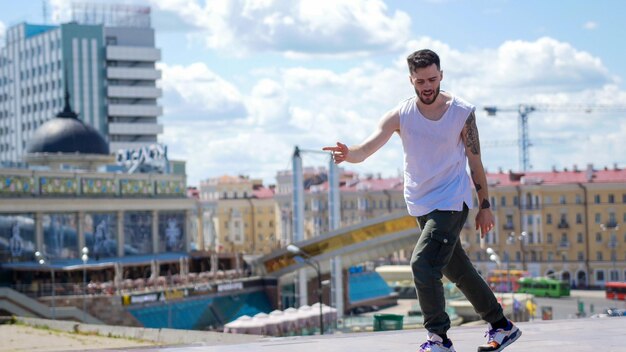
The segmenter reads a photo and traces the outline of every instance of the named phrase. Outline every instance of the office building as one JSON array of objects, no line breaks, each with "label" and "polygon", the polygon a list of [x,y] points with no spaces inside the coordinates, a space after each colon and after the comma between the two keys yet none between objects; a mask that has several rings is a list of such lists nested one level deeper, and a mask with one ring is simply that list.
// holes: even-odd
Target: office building
[{"label": "office building", "polygon": [[68,90],[72,98],[71,105],[82,120],[104,135],[112,153],[122,149],[135,149],[157,143],[163,128],[157,119],[163,112],[157,101],[162,92],[155,84],[161,75],[155,66],[161,55],[154,42],[154,31],[150,26],[150,9],[146,7],[103,5],[93,10],[90,16],[77,16],[81,13],[76,11],[74,21],[58,25],[40,25],[21,23],[8,28],[5,37],[5,43],[0,49],[0,161],[7,165],[23,162],[27,142],[37,128],[55,115],[63,106],[64,90]]}]

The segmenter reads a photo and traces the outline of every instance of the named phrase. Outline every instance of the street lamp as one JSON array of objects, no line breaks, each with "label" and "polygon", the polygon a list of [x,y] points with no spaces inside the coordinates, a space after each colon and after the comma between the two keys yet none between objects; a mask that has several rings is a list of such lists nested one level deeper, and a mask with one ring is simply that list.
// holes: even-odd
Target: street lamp
[{"label": "street lamp", "polygon": [[83,324],[86,320],[86,299],[87,295],[86,288],[86,265],[89,258],[88,254],[89,252],[88,248],[83,246],[82,250],[82,254],[81,258],[83,263]]},{"label": "street lamp", "polygon": [[323,335],[324,331],[323,320],[323,313],[322,306],[323,308],[322,293],[322,286],[320,266],[319,262],[312,257],[307,253],[297,246],[292,244],[287,245],[287,250],[291,253],[297,255],[293,258],[298,262],[302,262],[314,268],[317,274],[318,284],[318,297],[320,309],[319,317],[320,329],[320,335]]},{"label": "street lamp", "polygon": [[514,244],[516,241],[516,239],[519,240],[521,252],[522,260],[522,268],[525,272],[526,268],[526,263],[525,256],[526,252],[525,249],[525,239],[527,238],[527,234],[524,230],[519,236],[515,236],[515,233],[513,232],[510,233],[508,238],[507,241],[509,244]]},{"label": "street lamp", "polygon": [[49,266],[51,272],[52,294],[52,302],[51,300],[52,308],[52,316],[53,320],[56,320],[55,294],[55,276],[54,267],[50,264],[48,259],[44,254],[39,251],[36,251],[35,254],[36,259],[37,259],[39,264],[43,266],[47,264],[48,262],[48,268]]}]

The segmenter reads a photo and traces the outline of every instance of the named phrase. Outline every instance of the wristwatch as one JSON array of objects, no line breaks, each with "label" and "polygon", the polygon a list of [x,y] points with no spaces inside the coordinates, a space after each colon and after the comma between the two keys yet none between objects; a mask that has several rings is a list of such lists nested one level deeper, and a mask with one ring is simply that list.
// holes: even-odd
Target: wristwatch
[{"label": "wristwatch", "polygon": [[482,202],[480,206],[480,209],[487,209],[491,207],[489,206],[491,206],[489,201],[485,198]]}]

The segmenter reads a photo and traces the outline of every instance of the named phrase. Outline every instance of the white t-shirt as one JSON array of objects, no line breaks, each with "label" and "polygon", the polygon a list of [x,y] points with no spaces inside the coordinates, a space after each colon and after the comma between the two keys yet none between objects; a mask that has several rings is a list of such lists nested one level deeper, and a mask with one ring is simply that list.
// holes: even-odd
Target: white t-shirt
[{"label": "white t-shirt", "polygon": [[454,210],[459,211],[463,209],[463,202],[472,207],[472,191],[470,178],[466,170],[467,159],[461,133],[467,119],[475,107],[463,100],[453,96],[452,101],[444,115],[437,121],[429,120],[422,115],[417,107],[416,96],[406,100],[399,105],[400,127],[400,134],[404,151],[404,195],[409,214],[413,216],[419,216],[424,215],[434,210]]}]

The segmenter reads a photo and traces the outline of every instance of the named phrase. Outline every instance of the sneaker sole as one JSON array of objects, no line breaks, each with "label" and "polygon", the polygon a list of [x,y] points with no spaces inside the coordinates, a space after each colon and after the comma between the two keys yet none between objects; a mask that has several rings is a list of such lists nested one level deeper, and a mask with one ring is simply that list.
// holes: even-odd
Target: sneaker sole
[{"label": "sneaker sole", "polygon": [[515,335],[510,337],[508,341],[502,345],[497,349],[491,352],[499,352],[503,350],[504,350],[504,348],[508,346],[514,342],[522,335],[522,331],[518,329],[515,334]]}]

